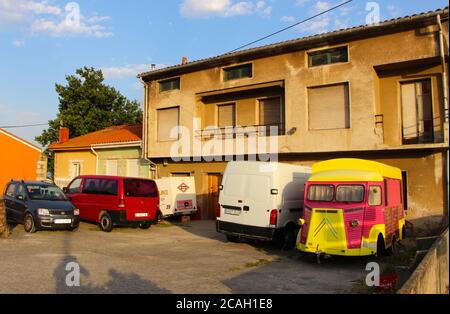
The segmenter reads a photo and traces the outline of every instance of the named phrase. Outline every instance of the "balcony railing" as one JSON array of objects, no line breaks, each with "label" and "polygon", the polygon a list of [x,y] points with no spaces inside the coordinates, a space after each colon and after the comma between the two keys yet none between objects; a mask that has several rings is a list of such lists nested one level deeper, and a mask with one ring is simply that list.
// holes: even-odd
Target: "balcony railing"
[{"label": "balcony railing", "polygon": [[221,140],[226,139],[232,139],[240,137],[248,138],[251,137],[261,137],[280,136],[285,135],[285,124],[271,124],[269,125],[262,125],[242,126],[219,128],[214,128],[196,131],[195,132],[196,137],[202,140],[208,140],[217,139]]}]

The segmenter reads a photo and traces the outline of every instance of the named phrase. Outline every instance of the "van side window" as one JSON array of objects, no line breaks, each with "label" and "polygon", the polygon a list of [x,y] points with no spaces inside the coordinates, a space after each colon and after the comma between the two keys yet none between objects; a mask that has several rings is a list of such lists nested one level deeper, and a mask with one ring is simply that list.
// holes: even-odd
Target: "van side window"
[{"label": "van side window", "polygon": [[101,180],[101,188],[99,192],[99,194],[115,196],[117,196],[118,192],[118,182],[115,180]]},{"label": "van side window", "polygon": [[128,197],[158,197],[157,187],[155,182],[153,181],[146,180],[126,179],[128,180],[124,180],[124,187],[125,195]]},{"label": "van side window", "polygon": [[74,194],[79,193],[82,180],[83,179],[76,179],[76,180],[72,182],[68,188],[68,194]]},{"label": "van side window", "polygon": [[93,179],[87,179],[84,181],[83,188],[83,193],[86,194],[109,195],[112,196],[116,196],[118,193],[118,184],[117,180],[96,179],[92,178]]},{"label": "van side window", "polygon": [[100,185],[100,180],[98,179],[85,179],[83,186],[83,191],[82,189],[83,194],[98,194]]},{"label": "van side window", "polygon": [[6,195],[9,197],[13,197],[15,196],[15,192],[16,184],[13,183],[9,185],[6,191]]},{"label": "van side window", "polygon": [[381,206],[382,204],[382,190],[380,186],[370,186],[369,190],[368,203],[369,206]]}]

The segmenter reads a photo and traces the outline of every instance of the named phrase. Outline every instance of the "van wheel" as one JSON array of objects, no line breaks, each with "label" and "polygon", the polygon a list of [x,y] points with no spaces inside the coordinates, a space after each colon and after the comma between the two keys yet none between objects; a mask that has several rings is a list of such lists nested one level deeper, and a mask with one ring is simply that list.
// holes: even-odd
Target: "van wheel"
[{"label": "van wheel", "polygon": [[396,257],[399,253],[399,244],[396,238],[397,237],[393,237],[391,246],[388,251],[389,255]]},{"label": "van wheel", "polygon": [[143,230],[147,230],[150,229],[151,225],[151,223],[149,222],[145,223],[143,223],[139,224],[139,228]]},{"label": "van wheel", "polygon": [[99,225],[101,230],[105,232],[111,232],[113,229],[113,224],[111,216],[107,213],[103,213],[100,219]]},{"label": "van wheel", "polygon": [[407,236],[406,228],[407,227],[403,226],[402,231],[402,240],[405,240]]},{"label": "van wheel", "polygon": [[227,241],[234,243],[239,243],[239,238],[236,236],[226,234],[228,235],[226,235]]},{"label": "van wheel", "polygon": [[163,218],[162,213],[162,212],[158,210],[157,215],[157,221],[160,222],[161,222]]},{"label": "van wheel", "polygon": [[31,214],[27,214],[24,219],[24,230],[28,233],[35,233],[36,231],[34,220],[32,215]]},{"label": "van wheel", "polygon": [[291,226],[287,226],[283,231],[279,237],[276,241],[276,245],[279,249],[288,251],[289,250],[293,249],[295,247],[296,237],[296,229]]},{"label": "van wheel", "polygon": [[380,257],[388,255],[386,254],[385,242],[383,236],[381,234],[378,236],[377,245],[377,257]]}]

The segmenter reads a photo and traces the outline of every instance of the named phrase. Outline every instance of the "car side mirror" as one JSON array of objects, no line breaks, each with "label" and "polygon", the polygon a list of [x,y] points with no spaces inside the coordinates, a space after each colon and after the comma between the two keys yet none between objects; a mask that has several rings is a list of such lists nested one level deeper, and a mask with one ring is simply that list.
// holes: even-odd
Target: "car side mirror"
[{"label": "car side mirror", "polygon": [[16,198],[17,200],[24,201],[25,199],[23,195],[17,195]]},{"label": "car side mirror", "polygon": [[68,191],[68,187],[64,187],[63,190],[64,193],[67,194],[69,190]]}]

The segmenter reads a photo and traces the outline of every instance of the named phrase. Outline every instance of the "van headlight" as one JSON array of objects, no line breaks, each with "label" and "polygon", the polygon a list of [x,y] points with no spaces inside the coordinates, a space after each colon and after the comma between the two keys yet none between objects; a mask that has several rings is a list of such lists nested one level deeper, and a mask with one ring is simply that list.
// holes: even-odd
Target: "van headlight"
[{"label": "van headlight", "polygon": [[48,216],[50,215],[50,211],[48,209],[40,208],[37,211],[38,215],[41,216]]},{"label": "van headlight", "polygon": [[76,208],[75,210],[74,208],[74,216],[79,216],[80,214],[80,210]]}]

